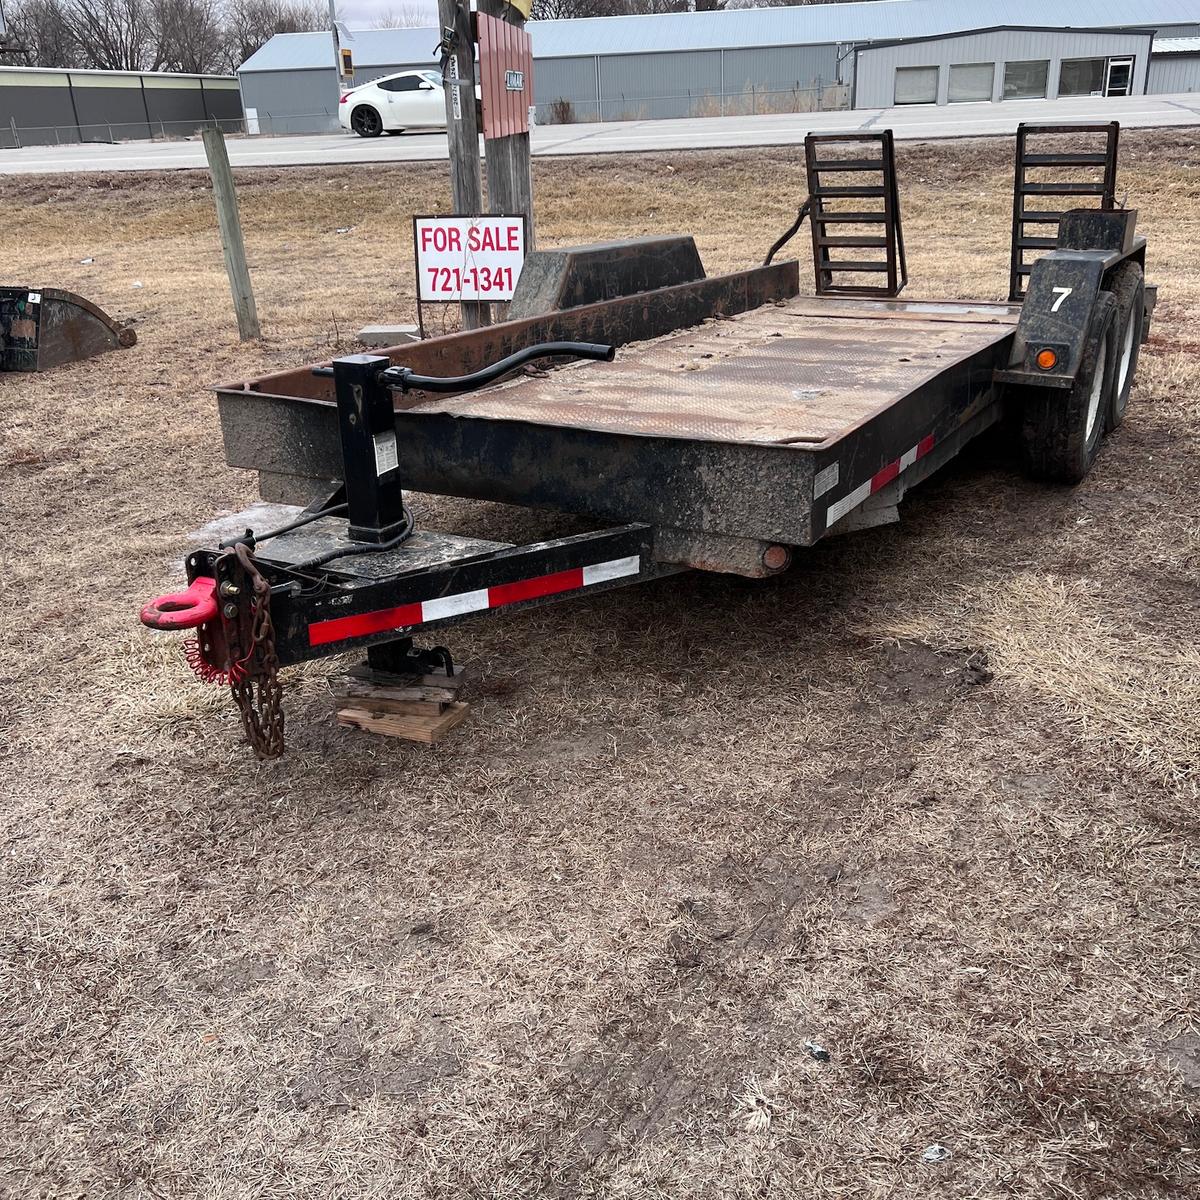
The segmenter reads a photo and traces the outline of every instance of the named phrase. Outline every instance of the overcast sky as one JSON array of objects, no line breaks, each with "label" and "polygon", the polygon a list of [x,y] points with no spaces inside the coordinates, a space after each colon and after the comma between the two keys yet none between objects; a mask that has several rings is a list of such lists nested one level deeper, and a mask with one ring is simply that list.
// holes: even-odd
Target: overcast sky
[{"label": "overcast sky", "polygon": [[437,7],[436,0],[339,0],[338,6],[339,18],[349,26],[369,26],[375,20],[389,13],[418,13],[424,18],[420,23],[430,27],[437,27]]}]

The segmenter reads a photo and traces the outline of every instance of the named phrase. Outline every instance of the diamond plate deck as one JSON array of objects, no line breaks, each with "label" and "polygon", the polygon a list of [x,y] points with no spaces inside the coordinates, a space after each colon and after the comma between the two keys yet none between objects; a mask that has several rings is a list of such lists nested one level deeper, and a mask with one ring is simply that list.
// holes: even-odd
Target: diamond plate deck
[{"label": "diamond plate deck", "polygon": [[654,340],[624,347],[613,364],[580,363],[535,376],[524,376],[466,395],[411,398],[399,406],[409,412],[539,424],[622,434],[760,445],[818,446],[833,441],[951,367],[1013,335],[1019,310],[1006,305],[893,302],[816,301],[796,298]]}]

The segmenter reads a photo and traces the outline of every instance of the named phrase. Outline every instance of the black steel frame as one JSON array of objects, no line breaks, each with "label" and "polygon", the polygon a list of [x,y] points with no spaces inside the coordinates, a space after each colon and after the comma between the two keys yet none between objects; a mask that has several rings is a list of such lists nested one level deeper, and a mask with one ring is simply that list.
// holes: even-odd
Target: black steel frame
[{"label": "black steel frame", "polygon": [[[893,131],[887,130],[875,133],[809,134],[805,142],[816,294],[824,296],[894,297],[904,288],[908,280],[895,161]],[[821,156],[822,149],[839,145],[862,145],[876,148],[876,157]],[[886,285],[837,284],[837,274],[886,273]],[[884,250],[883,261],[858,256],[853,260],[835,260],[830,251],[843,248]],[[864,208],[860,204],[850,211],[834,211],[827,206],[827,201],[842,199],[881,202],[882,208]],[[854,227],[883,225],[883,234],[853,233]],[[856,179],[878,176],[878,183],[844,183],[847,173]],[[852,228],[848,235],[830,231],[829,226]],[[821,180],[826,175],[834,175],[839,182],[829,184]]]},{"label": "black steel frame", "polygon": [[[1039,197],[1098,197],[1101,210],[1115,209],[1120,125],[1116,121],[1102,124],[1048,124],[1022,123],[1018,126],[1016,138],[1010,261],[1009,301],[1020,302],[1026,293],[1025,282],[1032,269],[1025,256],[1027,251],[1054,250],[1063,210],[1026,207],[1026,200]],[[1104,152],[1086,151],[1029,153],[1027,146],[1029,137],[1051,135],[1099,135],[1105,135]],[[1064,168],[1070,167],[1103,167],[1102,182],[1070,180],[1030,182],[1027,177],[1029,169]],[[1026,229],[1031,225],[1047,229],[1047,233],[1032,235]]]}]

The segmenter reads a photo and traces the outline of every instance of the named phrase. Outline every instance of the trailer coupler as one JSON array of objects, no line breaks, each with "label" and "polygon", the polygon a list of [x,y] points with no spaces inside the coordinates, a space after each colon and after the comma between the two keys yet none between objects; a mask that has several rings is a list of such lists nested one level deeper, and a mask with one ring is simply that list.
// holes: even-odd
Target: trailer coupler
[{"label": "trailer coupler", "polygon": [[184,643],[184,654],[192,670],[203,682],[228,685],[240,713],[247,739],[260,758],[278,757],[284,749],[284,721],[279,666],[271,608],[272,586],[256,565],[251,547],[241,540],[215,558],[211,574],[197,574],[186,591],[168,594],[149,601],[141,610],[141,622],[149,628],[162,631],[196,630],[195,636]]}]

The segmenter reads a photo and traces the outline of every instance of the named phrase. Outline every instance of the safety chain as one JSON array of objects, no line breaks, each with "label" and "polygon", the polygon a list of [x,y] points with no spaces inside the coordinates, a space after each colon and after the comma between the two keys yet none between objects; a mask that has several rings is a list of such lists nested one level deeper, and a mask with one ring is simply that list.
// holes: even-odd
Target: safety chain
[{"label": "safety chain", "polygon": [[252,587],[250,643],[237,665],[243,669],[231,671],[230,689],[241,716],[246,738],[260,759],[278,758],[284,750],[284,717],[282,705],[282,686],[279,679],[279,666],[270,606],[271,586],[254,563],[252,550],[240,541],[234,548],[239,563]]}]

